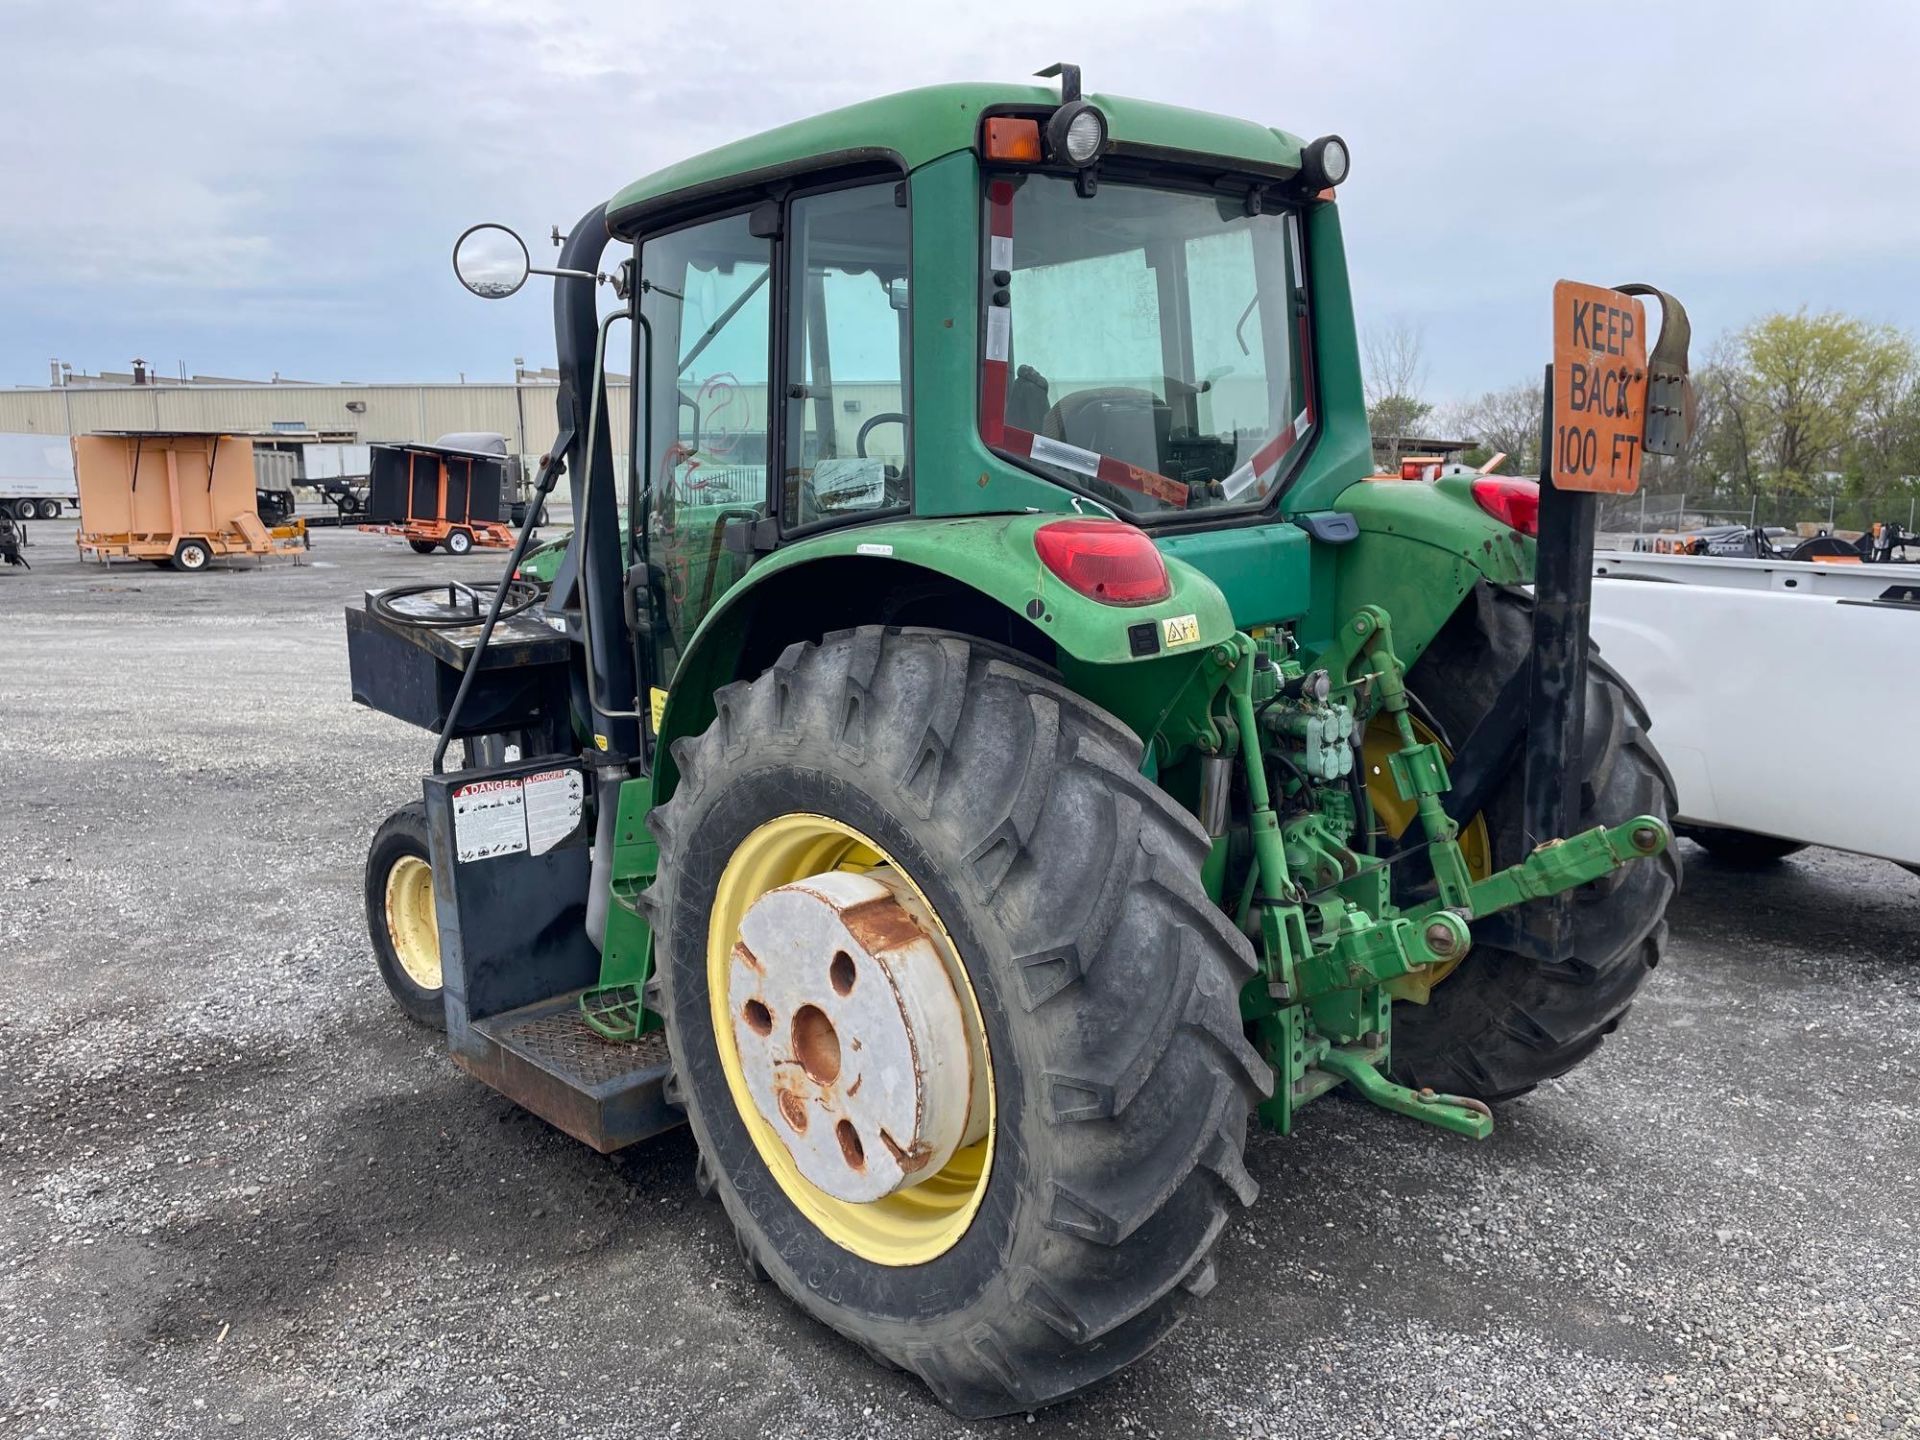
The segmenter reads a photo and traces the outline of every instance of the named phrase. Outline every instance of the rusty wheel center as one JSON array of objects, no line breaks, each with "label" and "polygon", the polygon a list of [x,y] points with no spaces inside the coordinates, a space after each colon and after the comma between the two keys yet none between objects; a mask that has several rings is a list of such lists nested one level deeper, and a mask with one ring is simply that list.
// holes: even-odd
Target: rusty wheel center
[{"label": "rusty wheel center", "polygon": [[986,1134],[987,1106],[976,1088],[984,1081],[984,1056],[967,1020],[935,927],[917,920],[912,888],[885,866],[865,873],[830,870],[766,891],[745,911],[731,956],[728,1005],[743,1078],[756,1108],[807,1181],[839,1201],[876,1202],[938,1174],[958,1150]]}]

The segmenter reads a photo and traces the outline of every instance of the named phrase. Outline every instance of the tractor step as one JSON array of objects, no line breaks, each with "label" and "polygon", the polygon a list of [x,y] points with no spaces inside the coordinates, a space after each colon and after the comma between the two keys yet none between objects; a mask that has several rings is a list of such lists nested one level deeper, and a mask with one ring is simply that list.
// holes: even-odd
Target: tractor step
[{"label": "tractor step", "polygon": [[681,1112],[665,1103],[663,1088],[670,1064],[665,1034],[652,1031],[633,1041],[610,1041],[595,1033],[582,1016],[577,990],[472,1023],[451,1053],[462,1068],[563,1131],[605,1154],[682,1124]]}]

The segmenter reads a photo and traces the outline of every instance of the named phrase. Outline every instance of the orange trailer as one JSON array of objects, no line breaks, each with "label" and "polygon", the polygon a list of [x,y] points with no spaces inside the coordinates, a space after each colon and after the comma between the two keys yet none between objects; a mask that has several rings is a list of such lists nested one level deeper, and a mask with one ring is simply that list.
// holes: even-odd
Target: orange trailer
[{"label": "orange trailer", "polygon": [[206,568],[214,558],[230,556],[270,557],[297,554],[309,546],[304,520],[267,526],[258,513],[252,439],[230,433],[186,432],[102,432],[75,437],[72,443],[80,502],[80,529],[75,541],[83,559],[131,559],[194,572]]},{"label": "orange trailer", "polygon": [[516,539],[506,520],[505,461],[501,456],[442,445],[399,444],[370,446],[368,523],[358,527],[365,531],[400,535],[421,555],[442,547],[456,555],[479,548],[511,549]]}]

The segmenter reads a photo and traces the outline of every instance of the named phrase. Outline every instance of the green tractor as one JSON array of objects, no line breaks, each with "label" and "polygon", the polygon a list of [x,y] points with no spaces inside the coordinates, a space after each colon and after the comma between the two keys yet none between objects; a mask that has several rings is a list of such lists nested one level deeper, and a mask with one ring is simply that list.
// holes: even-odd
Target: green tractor
[{"label": "green tractor", "polygon": [[[560,435],[538,478],[541,499],[568,477],[576,530],[533,559],[524,532],[502,583],[376,592],[347,614],[355,698],[439,733],[424,796],[381,826],[367,862],[367,910],[379,967],[407,1013],[441,1027],[460,1066],[602,1152],[689,1124],[701,1191],[722,1203],[750,1271],[964,1416],[1030,1411],[1091,1386],[1150,1350],[1216,1282],[1210,1253],[1230,1213],[1257,1193],[1243,1158],[1250,1119],[1289,1134],[1309,1103],[1337,1087],[1450,1132],[1484,1138],[1493,1106],[1581,1063],[1616,1026],[1659,959],[1679,868],[1668,842],[1672,790],[1635,697],[1587,651],[1578,509],[1524,481],[1374,477],[1336,190],[1350,167],[1344,143],[1128,98],[1082,95],[1074,66],[1049,85],[944,85],[859,104],[724,147],[636,182],[579,220],[549,270],[509,230],[478,225],[455,248],[461,280],[490,298],[554,276]],[[615,359],[635,377],[617,414],[603,377]]]}]

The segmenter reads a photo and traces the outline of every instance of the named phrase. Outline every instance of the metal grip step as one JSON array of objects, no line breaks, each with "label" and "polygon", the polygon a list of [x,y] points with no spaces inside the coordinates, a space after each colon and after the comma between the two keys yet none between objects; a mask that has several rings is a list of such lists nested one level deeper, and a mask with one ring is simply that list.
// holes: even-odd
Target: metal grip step
[{"label": "metal grip step", "polygon": [[679,1112],[666,1104],[662,1092],[670,1061],[664,1033],[651,1032],[632,1042],[610,1042],[594,1032],[580,1015],[578,990],[475,1022],[452,1051],[455,1061],[478,1078],[562,1130],[605,1154],[683,1123]]}]

